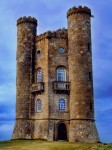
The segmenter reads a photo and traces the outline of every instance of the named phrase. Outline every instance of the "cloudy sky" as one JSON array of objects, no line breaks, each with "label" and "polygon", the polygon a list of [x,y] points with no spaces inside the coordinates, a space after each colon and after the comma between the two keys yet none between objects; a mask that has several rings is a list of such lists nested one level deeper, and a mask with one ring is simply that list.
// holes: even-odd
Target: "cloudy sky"
[{"label": "cloudy sky", "polygon": [[16,89],[15,91],[16,83],[15,81],[16,77],[16,52],[17,36],[16,34],[17,30],[16,25],[16,21],[19,17],[24,16],[32,16],[38,18],[38,34],[42,33],[48,30],[55,30],[59,28],[67,27],[66,13],[68,9],[74,6],[82,5],[86,5],[92,9],[92,14],[95,16],[92,19],[92,35],[93,59],[94,81],[95,108],[95,115],[96,123],[101,141],[104,142],[112,142],[112,65],[112,6],[112,0],[79,0],[9,0],[11,1],[5,0],[0,0],[0,140],[6,140],[11,139],[12,133],[14,127],[15,117]]}]

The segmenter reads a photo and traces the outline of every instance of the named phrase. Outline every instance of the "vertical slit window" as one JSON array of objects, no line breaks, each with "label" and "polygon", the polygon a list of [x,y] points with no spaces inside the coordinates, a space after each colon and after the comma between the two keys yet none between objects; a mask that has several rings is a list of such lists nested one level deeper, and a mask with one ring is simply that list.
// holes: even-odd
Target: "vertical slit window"
[{"label": "vertical slit window", "polygon": [[93,104],[94,103],[90,102],[90,110],[93,110]]},{"label": "vertical slit window", "polygon": [[88,43],[88,51],[91,51],[91,43]]},{"label": "vertical slit window", "polygon": [[92,79],[92,72],[88,72],[88,80],[91,81]]}]

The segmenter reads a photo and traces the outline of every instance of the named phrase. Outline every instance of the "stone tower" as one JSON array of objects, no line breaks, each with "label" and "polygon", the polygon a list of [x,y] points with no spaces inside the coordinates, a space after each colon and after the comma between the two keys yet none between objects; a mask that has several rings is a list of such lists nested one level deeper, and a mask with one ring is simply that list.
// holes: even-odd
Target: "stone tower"
[{"label": "stone tower", "polygon": [[71,84],[70,99],[70,126],[69,137],[69,141],[74,142],[74,141],[87,142],[94,142],[98,140],[97,131],[94,122],[94,111],[93,106],[94,108],[93,88],[92,67],[92,57],[91,36],[91,21],[90,19],[91,15],[91,11],[89,8],[80,6],[78,8],[74,7],[70,9],[69,10],[67,14],[68,22],[68,54],[69,74],[69,79]]},{"label": "stone tower", "polygon": [[16,116],[16,122],[13,134],[13,139],[45,139],[50,141],[59,140],[66,140],[72,142],[96,142],[99,140],[97,131],[95,126],[94,113],[93,83],[92,72],[92,57],[91,34],[91,10],[86,7],[79,6],[78,8],[72,7],[67,13],[68,25],[68,29],[59,29],[55,31],[49,31],[37,36],[36,33],[37,19],[29,17],[27,18],[25,17],[18,19],[17,24],[18,29],[17,62],[17,75]]},{"label": "stone tower", "polygon": [[18,138],[31,138],[31,129],[32,123],[30,119],[31,111],[30,112],[31,103],[31,99],[30,88],[32,83],[33,77],[33,63],[32,58],[33,58],[32,54],[35,52],[33,52],[35,49],[35,43],[36,31],[37,21],[35,18],[27,17],[29,18],[24,17],[17,20],[17,25],[18,29],[17,36],[17,72],[16,91],[16,122],[13,135],[13,139]]}]

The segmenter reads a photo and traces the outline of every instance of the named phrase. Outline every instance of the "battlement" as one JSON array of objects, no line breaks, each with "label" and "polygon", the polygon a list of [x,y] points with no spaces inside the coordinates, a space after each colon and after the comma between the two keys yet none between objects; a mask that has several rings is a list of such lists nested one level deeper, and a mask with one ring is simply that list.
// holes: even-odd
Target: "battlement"
[{"label": "battlement", "polygon": [[37,27],[37,20],[33,17],[30,16],[28,17],[25,16],[20,18],[17,20],[17,25],[25,23],[31,23],[36,25]]},{"label": "battlement", "polygon": [[44,33],[37,36],[36,41],[40,41],[44,39],[49,39],[53,38],[62,39],[66,39],[68,35],[68,30],[64,28],[63,29],[59,29],[55,31],[48,31]]},{"label": "battlement", "polygon": [[87,7],[78,6],[80,7],[74,7],[68,10],[67,16],[68,17],[68,29],[64,28],[52,31],[48,31],[39,35],[36,34],[37,19],[30,17],[23,17],[18,19],[17,22],[18,27],[17,30],[17,66],[16,99],[16,121],[12,139],[42,139],[50,141],[67,140],[70,142],[75,142],[96,143],[99,139],[96,127],[94,121],[94,106],[93,91],[92,62],[91,27],[91,10]]},{"label": "battlement", "polygon": [[75,8],[77,7],[70,8],[67,13],[67,17],[68,17],[73,14],[79,14],[77,13],[87,14],[91,16],[92,16],[91,13],[91,9],[87,8],[89,7],[83,6],[85,7],[80,6],[79,7]]}]

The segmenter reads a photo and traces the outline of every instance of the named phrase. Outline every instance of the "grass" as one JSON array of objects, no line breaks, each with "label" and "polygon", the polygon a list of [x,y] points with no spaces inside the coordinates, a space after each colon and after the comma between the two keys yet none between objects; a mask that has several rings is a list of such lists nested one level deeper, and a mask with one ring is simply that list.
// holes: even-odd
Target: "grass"
[{"label": "grass", "polygon": [[52,142],[37,140],[10,140],[12,141],[8,141],[0,142],[0,150],[112,150],[112,144],[108,144],[96,143],[92,144],[88,143],[77,143],[61,142]]}]

